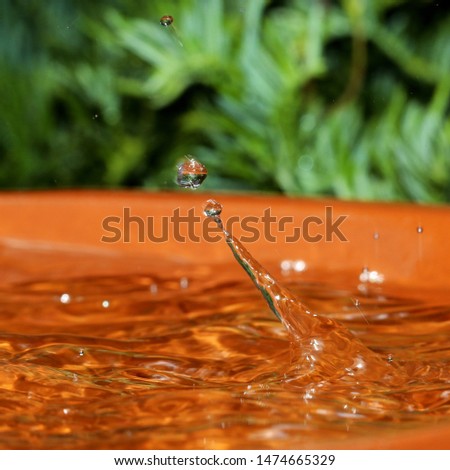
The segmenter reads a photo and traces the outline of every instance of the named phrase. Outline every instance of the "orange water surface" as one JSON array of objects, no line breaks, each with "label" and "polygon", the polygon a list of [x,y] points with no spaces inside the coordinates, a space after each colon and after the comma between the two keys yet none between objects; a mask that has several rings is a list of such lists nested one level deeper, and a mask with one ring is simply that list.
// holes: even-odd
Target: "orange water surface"
[{"label": "orange water surface", "polygon": [[[55,252],[47,247],[3,246],[0,252],[1,267],[4,277],[1,285],[0,312],[2,323],[0,334],[0,446],[4,449],[222,449],[341,448],[364,447],[381,448],[402,447],[400,436],[417,436],[450,423],[450,303],[447,296],[361,282],[360,277],[348,272],[285,272],[274,262],[270,271],[314,312],[346,327],[393,375],[384,377],[368,366],[356,374],[322,374],[314,377],[297,373],[298,352],[290,336],[247,277],[232,260],[219,266],[201,263],[181,267],[159,259],[143,264],[138,257],[115,257],[80,251]],[[402,446],[431,446],[429,441],[417,439]],[[104,267],[104,274],[92,274],[94,264],[98,273]]]}]

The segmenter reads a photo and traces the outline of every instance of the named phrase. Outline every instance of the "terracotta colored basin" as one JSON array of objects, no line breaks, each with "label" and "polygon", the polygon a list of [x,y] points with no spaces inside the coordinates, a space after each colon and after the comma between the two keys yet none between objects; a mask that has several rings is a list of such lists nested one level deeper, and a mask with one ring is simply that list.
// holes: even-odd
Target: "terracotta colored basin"
[{"label": "terracotta colored basin", "polygon": [[[254,224],[261,236],[245,245],[262,264],[277,265],[283,260],[302,260],[312,273],[346,271],[357,278],[364,267],[382,274],[387,285],[394,286],[397,291],[414,287],[418,293],[426,292],[430,295],[449,300],[450,258],[450,208],[403,204],[353,203],[328,200],[310,200],[279,197],[255,196],[213,195],[224,205],[223,218],[254,216],[259,218]],[[72,276],[88,272],[92,274],[144,272],[150,263],[158,262],[161,269],[174,269],[188,272],[191,265],[230,263],[232,256],[225,243],[194,240],[176,241],[173,231],[169,231],[168,241],[161,243],[138,239],[139,222],[130,223],[129,241],[105,242],[105,236],[111,237],[113,233],[105,230],[105,220],[109,217],[123,217],[125,208],[129,209],[128,216],[143,218],[153,217],[154,233],[160,234],[163,226],[162,218],[172,216],[178,207],[182,215],[192,209],[191,216],[203,221],[202,204],[212,195],[192,192],[161,193],[79,191],[41,192],[5,193],[0,195],[0,255],[7,248],[23,249],[36,247],[48,254],[37,261],[31,256],[20,268],[11,265],[6,254],[1,261],[3,285],[20,280]],[[403,432],[390,442],[378,442],[367,438],[353,442],[354,448],[448,448],[450,440],[450,424]],[[312,216],[316,218],[310,228],[310,236],[322,235],[322,239],[314,242],[302,239],[291,243],[285,239],[292,233],[292,227]],[[346,241],[332,234],[325,240],[327,206],[331,207],[334,222],[339,216],[346,216],[339,228]],[[260,219],[268,207],[275,220],[270,227],[270,237],[264,235],[264,226]],[[90,260],[77,260],[76,252],[92,254]],[[281,229],[277,221],[292,216]],[[236,264],[236,276],[246,277]],[[245,232],[236,224],[235,236]],[[186,235],[187,228],[183,225],[180,230]],[[67,248],[76,255],[67,256]],[[202,236],[201,230],[197,230],[197,235]]]}]

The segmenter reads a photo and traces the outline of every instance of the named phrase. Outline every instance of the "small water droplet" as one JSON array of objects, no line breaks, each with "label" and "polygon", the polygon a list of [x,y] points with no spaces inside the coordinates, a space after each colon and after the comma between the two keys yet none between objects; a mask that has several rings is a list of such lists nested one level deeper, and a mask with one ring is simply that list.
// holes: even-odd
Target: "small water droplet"
[{"label": "small water droplet", "polygon": [[110,304],[111,303],[107,300],[103,300],[102,303],[102,307],[105,308],[109,308]]},{"label": "small water droplet", "polygon": [[390,363],[392,363],[394,359],[393,360],[393,356],[392,354],[388,354],[387,357],[387,361]]},{"label": "small water droplet", "polygon": [[280,264],[281,271],[285,273],[291,269],[291,265],[292,261],[288,260],[282,260]]},{"label": "small water droplet", "polygon": [[305,271],[306,267],[306,262],[303,260],[283,260],[280,265],[282,273],[287,275],[290,271],[301,272]]},{"label": "small water droplet", "polygon": [[360,302],[359,299],[354,299],[354,304],[357,308],[358,307],[360,306]]},{"label": "small water droplet", "polygon": [[376,241],[377,240],[380,238],[380,234],[378,232],[374,232],[373,237]]},{"label": "small water droplet", "polygon": [[94,120],[98,118],[98,114],[94,114],[92,119]]},{"label": "small water droplet", "polygon": [[378,272],[379,271],[370,270],[366,267],[364,267],[361,272],[360,276],[359,277],[360,282],[364,282],[380,284],[384,282],[384,275]]},{"label": "small water droplet", "polygon": [[85,350],[81,348],[80,347],[78,354],[81,358],[82,357],[85,355]]},{"label": "small water droplet", "polygon": [[155,284],[151,284],[149,288],[152,295],[156,294],[158,291],[158,286]]},{"label": "small water droplet", "polygon": [[66,415],[68,415],[70,413],[70,409],[68,408],[64,408],[63,410],[63,414]]},{"label": "small water droplet", "polygon": [[180,284],[180,288],[182,289],[186,289],[188,287],[189,283],[189,282],[188,278],[184,277],[182,277],[179,282]]},{"label": "small water droplet", "polygon": [[172,16],[168,15],[167,15],[160,17],[160,24],[165,27],[172,25],[174,20]]},{"label": "small water droplet", "polygon": [[306,263],[302,260],[297,260],[293,262],[293,267],[294,271],[299,272],[303,272],[306,268]]},{"label": "small water droplet", "polygon": [[417,233],[422,234],[423,232],[423,228],[422,226],[418,226],[417,229]]},{"label": "small water droplet", "polygon": [[203,182],[207,176],[207,169],[204,165],[197,161],[191,155],[186,155],[187,161],[180,164],[177,168],[177,178],[176,182],[180,187],[184,187],[193,189],[197,189]]},{"label": "small water droplet", "polygon": [[203,210],[204,214],[208,217],[213,218],[219,217],[222,211],[223,207],[220,203],[212,199],[209,199],[206,203]]},{"label": "small water droplet", "polygon": [[60,297],[60,302],[64,304],[67,304],[71,302],[71,296],[67,293],[63,293]]}]

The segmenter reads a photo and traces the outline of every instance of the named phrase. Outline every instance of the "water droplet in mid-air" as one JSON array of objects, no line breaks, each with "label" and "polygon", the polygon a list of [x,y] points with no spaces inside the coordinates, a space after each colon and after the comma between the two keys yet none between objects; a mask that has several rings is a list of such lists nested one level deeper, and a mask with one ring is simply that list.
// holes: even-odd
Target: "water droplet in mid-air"
[{"label": "water droplet in mid-air", "polygon": [[158,290],[158,286],[156,284],[152,283],[149,287],[150,292],[154,295],[157,294]]},{"label": "water droplet in mid-air", "polygon": [[376,241],[377,240],[380,238],[380,234],[378,232],[374,232],[373,237]]},{"label": "water droplet in mid-air", "polygon": [[168,15],[165,15],[160,18],[160,23],[161,25],[166,27],[172,25],[173,21],[174,21],[172,16]]},{"label": "water droplet in mid-air", "polygon": [[64,304],[67,304],[71,302],[71,296],[67,293],[63,293],[60,297],[60,302]]},{"label": "water droplet in mid-air", "polygon": [[197,189],[203,182],[207,176],[207,169],[204,165],[197,161],[191,155],[186,155],[187,160],[179,165],[177,169],[177,178],[176,182],[180,187],[184,187],[193,189]]},{"label": "water droplet in mid-air", "polygon": [[169,15],[165,15],[160,18],[160,24],[164,27],[168,29],[172,35],[176,40],[181,47],[184,47],[179,35],[176,30],[173,24],[174,23],[174,19],[173,17]]},{"label": "water droplet in mid-air", "polygon": [[423,228],[422,226],[418,226],[417,229],[417,233],[422,234],[423,232]]},{"label": "water droplet in mid-air", "polygon": [[363,267],[363,268],[359,277],[360,282],[380,284],[384,282],[384,275],[375,270],[371,270],[370,271],[368,267]]},{"label": "water droplet in mid-air", "polygon": [[212,199],[209,199],[206,203],[203,210],[204,214],[208,217],[214,218],[220,216],[221,212],[222,212],[223,206],[218,202]]},{"label": "water droplet in mid-air", "polygon": [[301,272],[305,271],[306,267],[306,262],[302,260],[284,260],[280,263],[280,267],[283,274],[288,274],[292,271],[297,272]]}]

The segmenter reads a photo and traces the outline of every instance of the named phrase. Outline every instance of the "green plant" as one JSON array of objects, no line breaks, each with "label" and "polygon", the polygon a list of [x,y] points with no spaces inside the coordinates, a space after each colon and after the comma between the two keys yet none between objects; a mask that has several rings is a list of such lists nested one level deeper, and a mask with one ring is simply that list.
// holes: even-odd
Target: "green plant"
[{"label": "green plant", "polygon": [[[450,14],[433,2],[405,2],[401,0],[291,0],[279,1],[205,0],[130,2],[118,1],[97,3],[95,8],[82,0],[69,12],[52,0],[45,8],[32,1],[37,10],[61,11],[63,22],[52,17],[55,29],[75,16],[77,25],[70,41],[46,37],[39,54],[33,54],[33,66],[23,72],[21,60],[14,65],[14,53],[3,65],[0,84],[16,80],[18,86],[6,98],[8,126],[0,126],[0,144],[7,159],[1,168],[0,184],[4,186],[45,186],[55,179],[57,185],[143,185],[150,188],[174,188],[174,164],[186,153],[194,154],[211,169],[205,188],[274,191],[295,195],[329,195],[345,198],[450,202],[450,44],[447,39],[450,26]],[[159,24],[160,15],[171,14],[183,46],[170,31]],[[36,100],[27,106],[27,92],[34,87]],[[18,159],[17,170],[11,171],[12,159]],[[31,124],[39,116],[38,129]],[[17,81],[17,66],[23,73]]]}]

